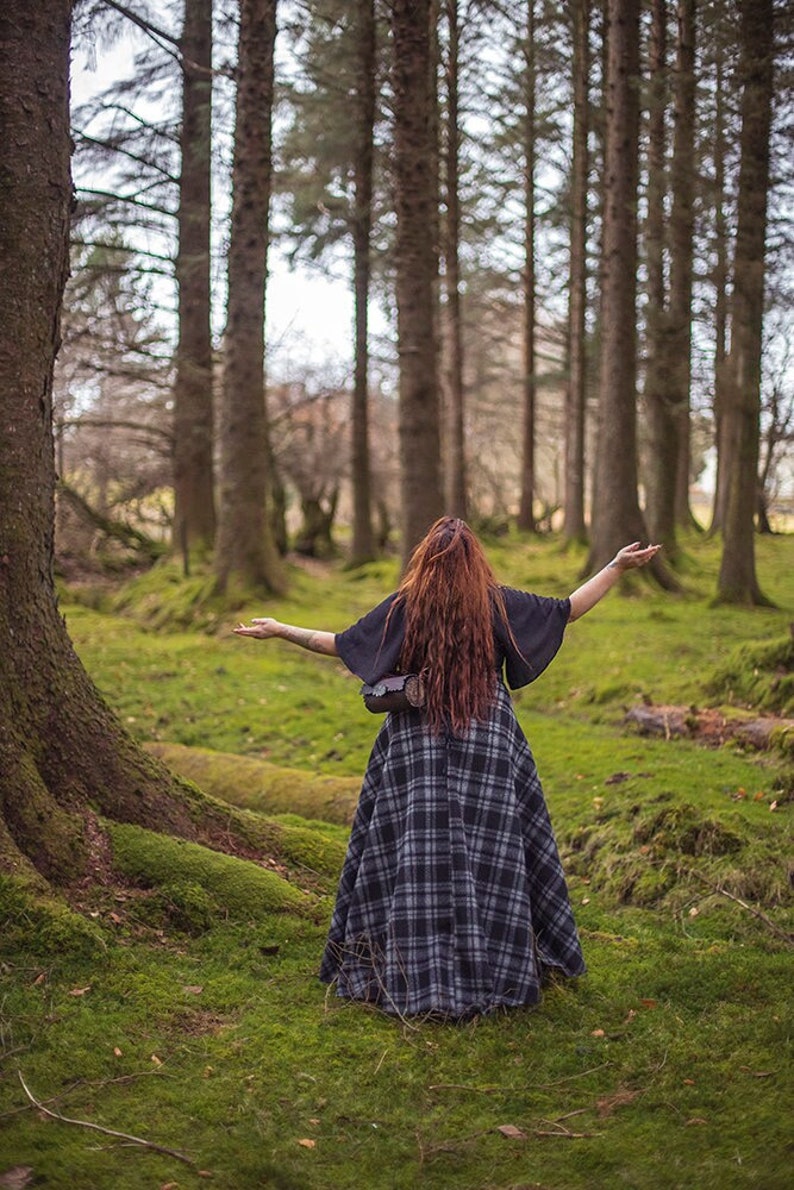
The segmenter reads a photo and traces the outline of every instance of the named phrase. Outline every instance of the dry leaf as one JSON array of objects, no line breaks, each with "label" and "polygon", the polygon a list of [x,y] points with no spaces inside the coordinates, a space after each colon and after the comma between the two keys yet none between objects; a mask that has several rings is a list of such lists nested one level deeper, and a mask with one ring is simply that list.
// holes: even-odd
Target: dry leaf
[{"label": "dry leaf", "polygon": [[611,1095],[603,1097],[597,1101],[597,1108],[599,1116],[603,1117],[611,1115],[616,1108],[627,1105],[634,1101],[640,1093],[639,1091],[624,1090],[620,1090]]},{"label": "dry leaf", "polygon": [[160,1190],[178,1190],[179,1183],[175,1182],[170,1182],[163,1184],[160,1188]]},{"label": "dry leaf", "polygon": [[35,979],[33,982],[33,986],[40,986],[46,979],[46,972],[41,972]]},{"label": "dry leaf", "polygon": [[590,898],[588,897],[584,897],[581,902],[582,905],[586,905],[590,903]]},{"label": "dry leaf", "polygon": [[309,1138],[302,1138],[304,1139],[299,1139],[297,1143],[301,1146],[308,1149],[314,1149],[316,1146],[316,1140]]},{"label": "dry leaf", "polygon": [[775,800],[769,804],[769,811],[773,811],[777,810],[778,806],[778,802],[779,801]]},{"label": "dry leaf", "polygon": [[701,1125],[707,1125],[707,1120],[703,1118],[697,1117],[693,1117],[686,1121],[686,1126]]},{"label": "dry leaf", "polygon": [[184,993],[199,995],[203,990],[203,986],[199,985],[183,985],[182,989]]},{"label": "dry leaf", "polygon": [[765,791],[760,790],[755,793],[753,800],[756,801],[762,800],[765,796]]},{"label": "dry leaf", "polygon": [[115,924],[121,924],[123,920],[122,917],[114,912],[109,913],[109,919]]},{"label": "dry leaf", "polygon": [[682,1080],[684,1085],[692,1086],[696,1085],[695,1080],[688,1078],[686,1078]]},{"label": "dry leaf", "polygon": [[150,1059],[153,1064],[159,1067],[163,1064],[161,1059],[155,1054],[153,1054]]},{"label": "dry leaf", "polygon": [[318,1126],[321,1122],[322,1121],[318,1118],[310,1118],[309,1122],[314,1126]]},{"label": "dry leaf", "polygon": [[699,915],[700,911],[697,906],[692,906],[688,912],[690,917],[695,917]]},{"label": "dry leaf", "polygon": [[657,1002],[655,999],[645,998],[640,1000],[640,1004],[647,1009],[652,1009],[657,1006]]},{"label": "dry leaf", "polygon": [[80,988],[76,988],[69,991],[69,995],[77,997],[81,996],[85,994],[91,990],[91,985]]},{"label": "dry leaf", "polygon": [[526,1139],[526,1133],[518,1127],[510,1124],[498,1126],[497,1130],[504,1136],[511,1139]]},{"label": "dry leaf", "polygon": [[605,1036],[605,1031],[599,1028],[591,1031],[591,1036],[599,1038]]},{"label": "dry leaf", "polygon": [[33,1179],[33,1171],[32,1167],[22,1166],[15,1166],[0,1175],[0,1186],[6,1190],[22,1190],[30,1184]]},{"label": "dry leaf", "polygon": [[122,1055],[122,1051],[117,1045],[113,1050],[114,1056],[119,1057],[123,1056]]}]

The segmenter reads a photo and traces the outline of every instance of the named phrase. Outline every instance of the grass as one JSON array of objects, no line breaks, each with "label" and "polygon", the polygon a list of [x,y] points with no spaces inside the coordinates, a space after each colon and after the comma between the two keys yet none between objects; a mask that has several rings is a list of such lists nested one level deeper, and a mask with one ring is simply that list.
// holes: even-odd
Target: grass
[{"label": "grass", "polygon": [[[80,916],[36,913],[10,884],[0,887],[6,923],[0,941],[0,1176],[11,1167],[30,1167],[38,1184],[75,1190],[130,1190],[210,1184],[230,1190],[270,1187],[300,1190],[520,1190],[787,1188],[790,1182],[787,1076],[790,1038],[790,950],[776,931],[791,927],[788,873],[792,780],[785,756],[639,737],[626,729],[624,713],[637,699],[704,706],[725,693],[707,689],[714,673],[738,673],[737,697],[764,703],[755,670],[758,650],[786,637],[794,606],[794,538],[758,542],[761,584],[780,608],[761,611],[710,607],[718,559],[712,543],[689,543],[685,595],[672,600],[641,587],[632,598],[614,594],[569,632],[565,647],[542,679],[519,695],[516,708],[534,749],[563,853],[590,973],[578,982],[549,988],[540,1007],[458,1025],[398,1022],[336,1001],[315,978],[335,881],[333,871],[314,871],[310,895],[270,908],[267,889],[198,850],[158,840],[159,877],[152,887],[98,886],[79,904]],[[361,707],[356,684],[337,664],[278,644],[239,640],[228,631],[239,613],[187,630],[189,599],[163,568],[146,577],[145,599],[128,590],[113,613],[67,602],[67,623],[89,671],[137,737],[245,756],[247,782],[257,760],[328,778],[361,775],[378,722]],[[394,583],[394,568],[384,564],[358,576],[339,570],[322,579],[296,573],[289,597],[258,609],[312,627],[341,629]],[[502,579],[562,595],[574,586],[582,557],[519,539],[492,543],[488,552]],[[18,1069],[35,1097],[60,1114],[139,1136],[189,1155],[193,1163],[43,1116],[28,1104]],[[338,848],[345,827],[280,815],[302,846],[311,834]],[[128,864],[152,874],[151,841],[125,829],[117,835]]]}]

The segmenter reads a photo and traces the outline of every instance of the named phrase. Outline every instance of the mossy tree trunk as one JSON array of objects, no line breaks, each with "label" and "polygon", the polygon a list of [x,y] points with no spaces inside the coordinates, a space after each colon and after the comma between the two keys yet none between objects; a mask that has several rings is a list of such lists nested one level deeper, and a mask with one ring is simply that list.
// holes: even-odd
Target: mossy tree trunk
[{"label": "mossy tree trunk", "polygon": [[459,53],[462,24],[458,0],[445,0],[444,9],[446,19],[448,43],[445,75],[447,95],[444,154],[445,217],[443,238],[444,252],[444,279],[447,351],[446,368],[446,507],[449,513],[465,519],[468,515],[467,472],[465,449],[465,407],[463,327],[460,256],[461,221],[460,198],[460,140],[459,90],[460,76]]},{"label": "mossy tree trunk", "polygon": [[534,504],[536,481],[535,454],[537,398],[536,356],[537,289],[536,278],[536,166],[537,144],[536,109],[537,76],[534,0],[529,0],[527,7],[523,59],[525,108],[523,116],[524,196],[524,248],[522,329],[523,351],[523,399],[520,497],[517,521],[519,529],[535,532]]},{"label": "mossy tree trunk", "polygon": [[213,384],[211,322],[210,243],[211,211],[212,8],[212,0],[186,0],[181,41],[183,85],[179,218],[179,242],[176,263],[178,290],[179,341],[176,356],[176,377],[174,387],[174,455],[175,545],[183,550],[186,560],[193,549],[203,553],[213,547],[215,527],[213,447]]},{"label": "mossy tree trunk", "polygon": [[355,343],[354,380],[351,411],[351,472],[353,503],[351,560],[353,565],[360,565],[372,559],[376,553],[372,521],[372,492],[369,431],[369,383],[368,310],[372,272],[371,250],[374,144],[374,131],[377,97],[376,69],[377,59],[377,44],[374,0],[357,0],[356,10],[355,148],[353,170],[355,201],[352,224],[354,259],[354,327]]},{"label": "mossy tree trunk", "polygon": [[[53,569],[55,463],[52,427],[52,373],[59,335],[59,314],[68,265],[69,215],[72,202],[68,97],[71,0],[5,0],[0,16],[0,116],[7,147],[0,172],[0,256],[13,283],[0,286],[0,869],[39,887],[69,882],[90,871],[89,824],[99,815],[204,842],[221,837],[229,810],[189,791],[134,742],[103,701],[75,653],[57,603]],[[256,844],[247,839],[246,853],[256,855]]]},{"label": "mossy tree trunk", "polygon": [[[636,350],[637,208],[639,113],[639,39],[640,17],[638,0],[607,0],[606,125],[602,254],[601,340],[599,418],[590,555],[585,569],[592,573],[606,564],[623,543],[647,538],[638,496],[636,392],[637,367]],[[657,557],[647,568],[665,589],[675,589],[679,585]]]},{"label": "mossy tree trunk", "polygon": [[590,0],[574,0],[571,6],[573,49],[572,67],[573,87],[572,140],[568,333],[568,380],[566,392],[564,534],[567,541],[586,541],[585,504],[585,454],[587,251],[589,153],[588,148],[590,55],[589,50]]},{"label": "mossy tree trunk", "polygon": [[231,583],[269,593],[284,590],[285,578],[276,549],[268,509],[270,501],[270,449],[266,407],[264,367],[265,302],[272,167],[272,117],[277,0],[242,0],[240,7],[231,226],[228,254],[228,291],[220,423],[221,467],[215,566],[218,590],[225,591]]},{"label": "mossy tree trunk", "polygon": [[404,562],[429,526],[443,511],[440,457],[440,419],[437,368],[435,295],[437,276],[436,232],[437,224],[437,184],[434,95],[431,85],[431,0],[397,0],[390,6],[393,47],[394,127],[394,173],[396,217],[396,283],[399,361],[399,423]]},{"label": "mossy tree trunk", "polygon": [[639,8],[637,0],[610,0],[607,5],[606,128],[602,249],[601,349],[598,439],[595,464],[593,517],[588,570],[596,570],[608,562],[623,541],[645,538],[645,528],[637,497],[636,354],[637,200],[639,113]]},{"label": "mossy tree trunk", "polygon": [[774,84],[773,0],[743,0],[741,7],[741,47],[740,76],[743,84],[738,207],[731,323],[731,346],[726,365],[727,378],[723,408],[725,457],[720,462],[727,470],[721,567],[718,582],[718,600],[730,603],[766,604],[758,583],[755,570],[754,519],[757,508],[761,369],[767,209],[770,167],[769,142]]}]

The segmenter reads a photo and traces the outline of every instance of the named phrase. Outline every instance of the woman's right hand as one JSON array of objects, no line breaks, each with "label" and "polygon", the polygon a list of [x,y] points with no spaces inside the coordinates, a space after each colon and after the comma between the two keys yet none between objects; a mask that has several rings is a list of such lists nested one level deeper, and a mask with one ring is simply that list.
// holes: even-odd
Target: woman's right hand
[{"label": "woman's right hand", "polygon": [[661,549],[661,545],[649,545],[643,548],[640,542],[634,542],[618,551],[609,566],[624,572],[630,569],[642,567],[651,561]]}]

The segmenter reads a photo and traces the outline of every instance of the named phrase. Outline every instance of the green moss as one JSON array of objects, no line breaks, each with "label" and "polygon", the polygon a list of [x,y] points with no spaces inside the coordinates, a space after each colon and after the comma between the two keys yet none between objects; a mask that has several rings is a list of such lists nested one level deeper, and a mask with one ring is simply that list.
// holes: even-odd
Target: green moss
[{"label": "green moss", "polygon": [[280,767],[255,758],[168,743],[148,744],[148,749],[174,771],[198,785],[205,792],[237,806],[270,814],[293,813],[302,817],[349,825],[352,820],[360,789],[360,779],[355,777],[335,777]]},{"label": "green moss", "polygon": [[[455,1025],[393,1021],[336,1000],[316,978],[330,905],[315,900],[316,914],[278,913],[231,915],[213,877],[173,869],[185,848],[163,855],[157,889],[124,900],[103,964],[89,959],[62,976],[51,962],[41,983],[24,944],[0,962],[0,1041],[43,1101],[57,1095],[57,1110],[188,1152],[218,1186],[395,1190],[544,1186],[583,1190],[607,1187],[783,1190],[791,1181],[786,1060],[791,1034],[791,951],[765,921],[716,890],[722,888],[784,927],[791,896],[786,865],[792,777],[779,753],[759,755],[626,735],[615,702],[586,703],[584,691],[612,686],[647,691],[655,702],[703,705],[702,682],[741,640],[761,644],[785,632],[794,606],[794,538],[758,539],[759,581],[784,610],[705,609],[719,566],[719,543],[686,541],[688,598],[609,599],[572,630],[555,664],[524,692],[517,711],[533,747],[561,846],[588,967],[585,979],[547,989],[540,1007]],[[330,660],[220,634],[140,632],[131,606],[123,623],[79,609],[69,615],[82,657],[139,739],[167,738],[304,770],[310,784],[317,774],[361,776],[378,722],[361,709],[355,682]],[[31,1111],[15,1078],[0,1079],[0,1170],[26,1164],[53,1190],[87,1187],[129,1190],[190,1180],[183,1165],[159,1152],[93,1142],[85,1130],[58,1125]],[[309,625],[343,628],[393,584],[396,566],[354,574],[294,575],[289,599],[246,609]],[[499,576],[555,595],[572,590],[585,554],[513,534],[488,548]],[[270,820],[228,805],[228,814],[245,816],[251,839],[269,839],[280,864],[285,825],[343,846],[346,828],[286,815]],[[151,913],[159,931],[135,929],[137,907]],[[508,1123],[527,1137],[515,1141],[498,1131]]]},{"label": "green moss", "polygon": [[223,914],[223,909],[215,897],[203,886],[189,881],[168,883],[156,889],[153,895],[139,904],[136,916],[150,924],[196,936],[206,932]]},{"label": "green moss", "polygon": [[745,644],[734,650],[725,663],[716,668],[706,685],[706,691],[727,701],[785,716],[794,716],[794,633],[762,644]]},{"label": "green moss", "polygon": [[735,830],[716,820],[704,817],[696,807],[685,803],[664,809],[649,819],[638,823],[633,832],[634,843],[648,845],[653,854],[659,856],[672,851],[691,856],[714,855],[724,855],[739,851],[746,844],[746,839]]},{"label": "green moss", "polygon": [[65,903],[32,892],[28,884],[13,877],[0,875],[0,953],[11,954],[20,948],[30,955],[39,959],[50,959],[55,956],[86,960],[96,959],[106,948],[106,942],[101,930],[92,922],[69,909]]},{"label": "green moss", "polygon": [[233,919],[261,918],[271,913],[311,913],[316,905],[315,898],[291,885],[279,874],[259,867],[252,862],[231,857],[199,845],[157,834],[132,825],[108,824],[115,865],[124,875],[146,886],[169,887],[175,883],[199,885]]}]

